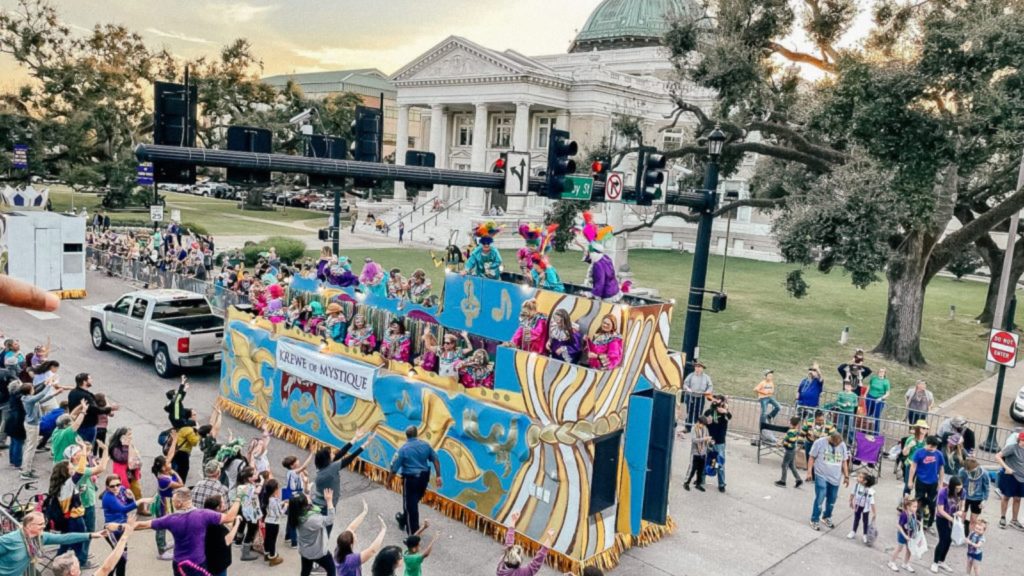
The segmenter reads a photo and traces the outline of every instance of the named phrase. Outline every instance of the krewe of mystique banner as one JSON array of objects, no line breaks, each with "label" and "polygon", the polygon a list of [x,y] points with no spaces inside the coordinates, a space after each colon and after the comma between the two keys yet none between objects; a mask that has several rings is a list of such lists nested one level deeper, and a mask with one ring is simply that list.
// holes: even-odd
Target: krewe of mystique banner
[{"label": "krewe of mystique banner", "polygon": [[276,356],[277,367],[284,372],[360,399],[373,401],[373,385],[376,378],[378,369],[334,355],[324,355],[309,347],[281,340],[277,343]]}]

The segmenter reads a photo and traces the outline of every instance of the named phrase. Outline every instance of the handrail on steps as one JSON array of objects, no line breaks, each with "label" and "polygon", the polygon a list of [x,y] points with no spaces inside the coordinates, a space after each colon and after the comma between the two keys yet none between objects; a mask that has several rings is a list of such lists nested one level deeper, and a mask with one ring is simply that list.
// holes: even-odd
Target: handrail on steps
[{"label": "handrail on steps", "polygon": [[407,214],[402,214],[395,220],[387,224],[385,229],[389,229],[403,220],[407,217],[411,216],[417,212],[422,210],[426,205],[432,202],[439,197],[435,195],[428,198],[422,203],[418,205],[414,204],[411,210]]},{"label": "handrail on steps", "polygon": [[409,239],[412,240],[414,231],[432,222],[435,224],[439,216],[449,214],[450,210],[459,206],[464,199],[461,198],[448,204],[432,216],[414,227],[405,232],[409,235]]}]

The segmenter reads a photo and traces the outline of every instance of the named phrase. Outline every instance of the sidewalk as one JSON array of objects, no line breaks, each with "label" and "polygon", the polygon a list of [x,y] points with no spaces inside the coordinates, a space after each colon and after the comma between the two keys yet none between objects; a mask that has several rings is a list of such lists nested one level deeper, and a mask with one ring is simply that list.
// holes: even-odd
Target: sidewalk
[{"label": "sidewalk", "polygon": [[[961,415],[969,420],[986,423],[990,422],[995,394],[997,376],[997,372],[991,376],[965,391],[947,400],[938,406],[936,411],[952,416]],[[1024,384],[1024,369],[1020,366],[1012,369],[1007,369],[999,412],[998,427],[1011,429],[1024,425],[1014,421],[1009,417],[1009,410],[1018,392]]]},{"label": "sidewalk", "polygon": [[[692,575],[723,576],[815,574],[819,576],[859,575],[890,573],[885,564],[895,544],[896,507],[903,487],[893,474],[891,462],[886,462],[877,492],[879,538],[874,548],[866,548],[859,539],[846,540],[853,514],[847,505],[849,490],[842,487],[833,519],[837,528],[816,533],[808,526],[814,487],[806,484],[800,489],[780,488],[771,484],[778,478],[780,458],[768,455],[759,466],[746,438],[732,437],[729,445],[727,469],[728,491],[720,494],[711,483],[707,493],[682,491],[681,482],[689,461],[689,442],[676,442],[670,512],[680,528],[673,534],[648,548],[635,548],[625,553],[613,574],[633,576],[673,576]],[[482,576],[493,574],[503,548],[496,542],[427,508],[422,512],[432,525],[425,535],[440,534],[436,547],[424,566],[425,575]],[[370,511],[356,538],[363,545],[374,538],[381,525],[376,515],[382,515],[388,528],[384,544],[398,544],[402,538],[392,518],[401,505],[399,496],[348,470],[342,474],[342,497],[332,542],[367,500]],[[984,565],[985,574],[1018,574],[1024,532],[998,528],[998,500],[987,501],[984,516],[990,520]],[[152,532],[143,532],[132,539],[128,574],[167,574],[171,564],[156,559]],[[296,552],[282,544],[284,564],[274,571],[261,561],[242,563],[236,558],[229,572],[249,575],[294,574],[299,569]],[[965,547],[953,547],[947,560],[958,575],[964,573]],[[282,456],[298,450],[274,439],[271,458],[275,474]],[[929,535],[929,551],[923,559],[912,562],[919,573],[928,573],[935,538]],[[233,421],[224,425],[247,436],[255,430]],[[547,566],[539,573],[546,576],[559,574]],[[95,546],[102,561],[106,546]]]}]

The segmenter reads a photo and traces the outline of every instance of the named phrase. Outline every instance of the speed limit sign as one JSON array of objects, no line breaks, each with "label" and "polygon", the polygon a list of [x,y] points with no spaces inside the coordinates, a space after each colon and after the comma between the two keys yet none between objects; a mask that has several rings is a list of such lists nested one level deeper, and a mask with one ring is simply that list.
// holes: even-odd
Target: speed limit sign
[{"label": "speed limit sign", "polygon": [[608,174],[605,189],[605,200],[608,202],[621,202],[623,193],[623,172],[613,171]]}]

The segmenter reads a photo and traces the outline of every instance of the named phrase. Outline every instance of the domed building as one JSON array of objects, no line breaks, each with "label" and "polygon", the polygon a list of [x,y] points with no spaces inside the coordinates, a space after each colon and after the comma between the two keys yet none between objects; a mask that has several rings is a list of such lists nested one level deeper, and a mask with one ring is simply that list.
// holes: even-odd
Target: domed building
[{"label": "domed building", "polygon": [[[698,0],[604,0],[590,15],[565,54],[527,56],[514,50],[489,48],[457,35],[446,38],[390,76],[396,91],[396,161],[402,163],[409,148],[434,152],[438,168],[490,171],[501,154],[511,150],[529,152],[531,173],[537,175],[545,169],[548,136],[551,128],[567,129],[580,148],[579,173],[588,173],[585,161],[588,152],[610,141],[615,146],[637,145],[615,140],[611,127],[614,116],[625,115],[640,118],[644,144],[670,151],[689,140],[694,125],[685,115],[675,127],[668,128],[674,106],[669,94],[675,90],[710,113],[715,94],[693,85],[677,85],[667,51],[660,43],[673,18],[681,14],[699,14]],[[406,231],[418,239],[432,238],[436,244],[466,241],[465,232],[474,223],[500,210],[511,223],[524,219],[541,219],[551,202],[539,196],[505,197],[501,191],[435,186],[429,197],[438,196],[446,207],[446,218],[427,219],[431,214],[408,216]],[[728,241],[724,217],[713,245],[722,252],[728,242],[730,255],[778,260],[778,251],[770,237],[770,219],[746,207],[734,212]],[[692,249],[696,228],[678,219],[662,219],[656,227],[630,234],[628,246]],[[607,204],[594,206],[614,225],[629,225],[653,210]],[[746,196],[754,159],[750,157],[738,174],[722,181],[721,191]],[[685,161],[676,163],[668,178],[670,191],[686,168]],[[628,158],[619,168],[631,183],[636,161]],[[406,201],[404,185],[396,182],[395,200]],[[626,239],[615,252],[625,254]],[[516,243],[514,233],[503,241]]]},{"label": "domed building", "polygon": [[696,0],[604,0],[592,13],[569,48],[569,53],[584,52],[595,50],[617,50],[661,45],[661,39],[669,31],[671,19],[686,16],[698,17],[702,9]]}]

